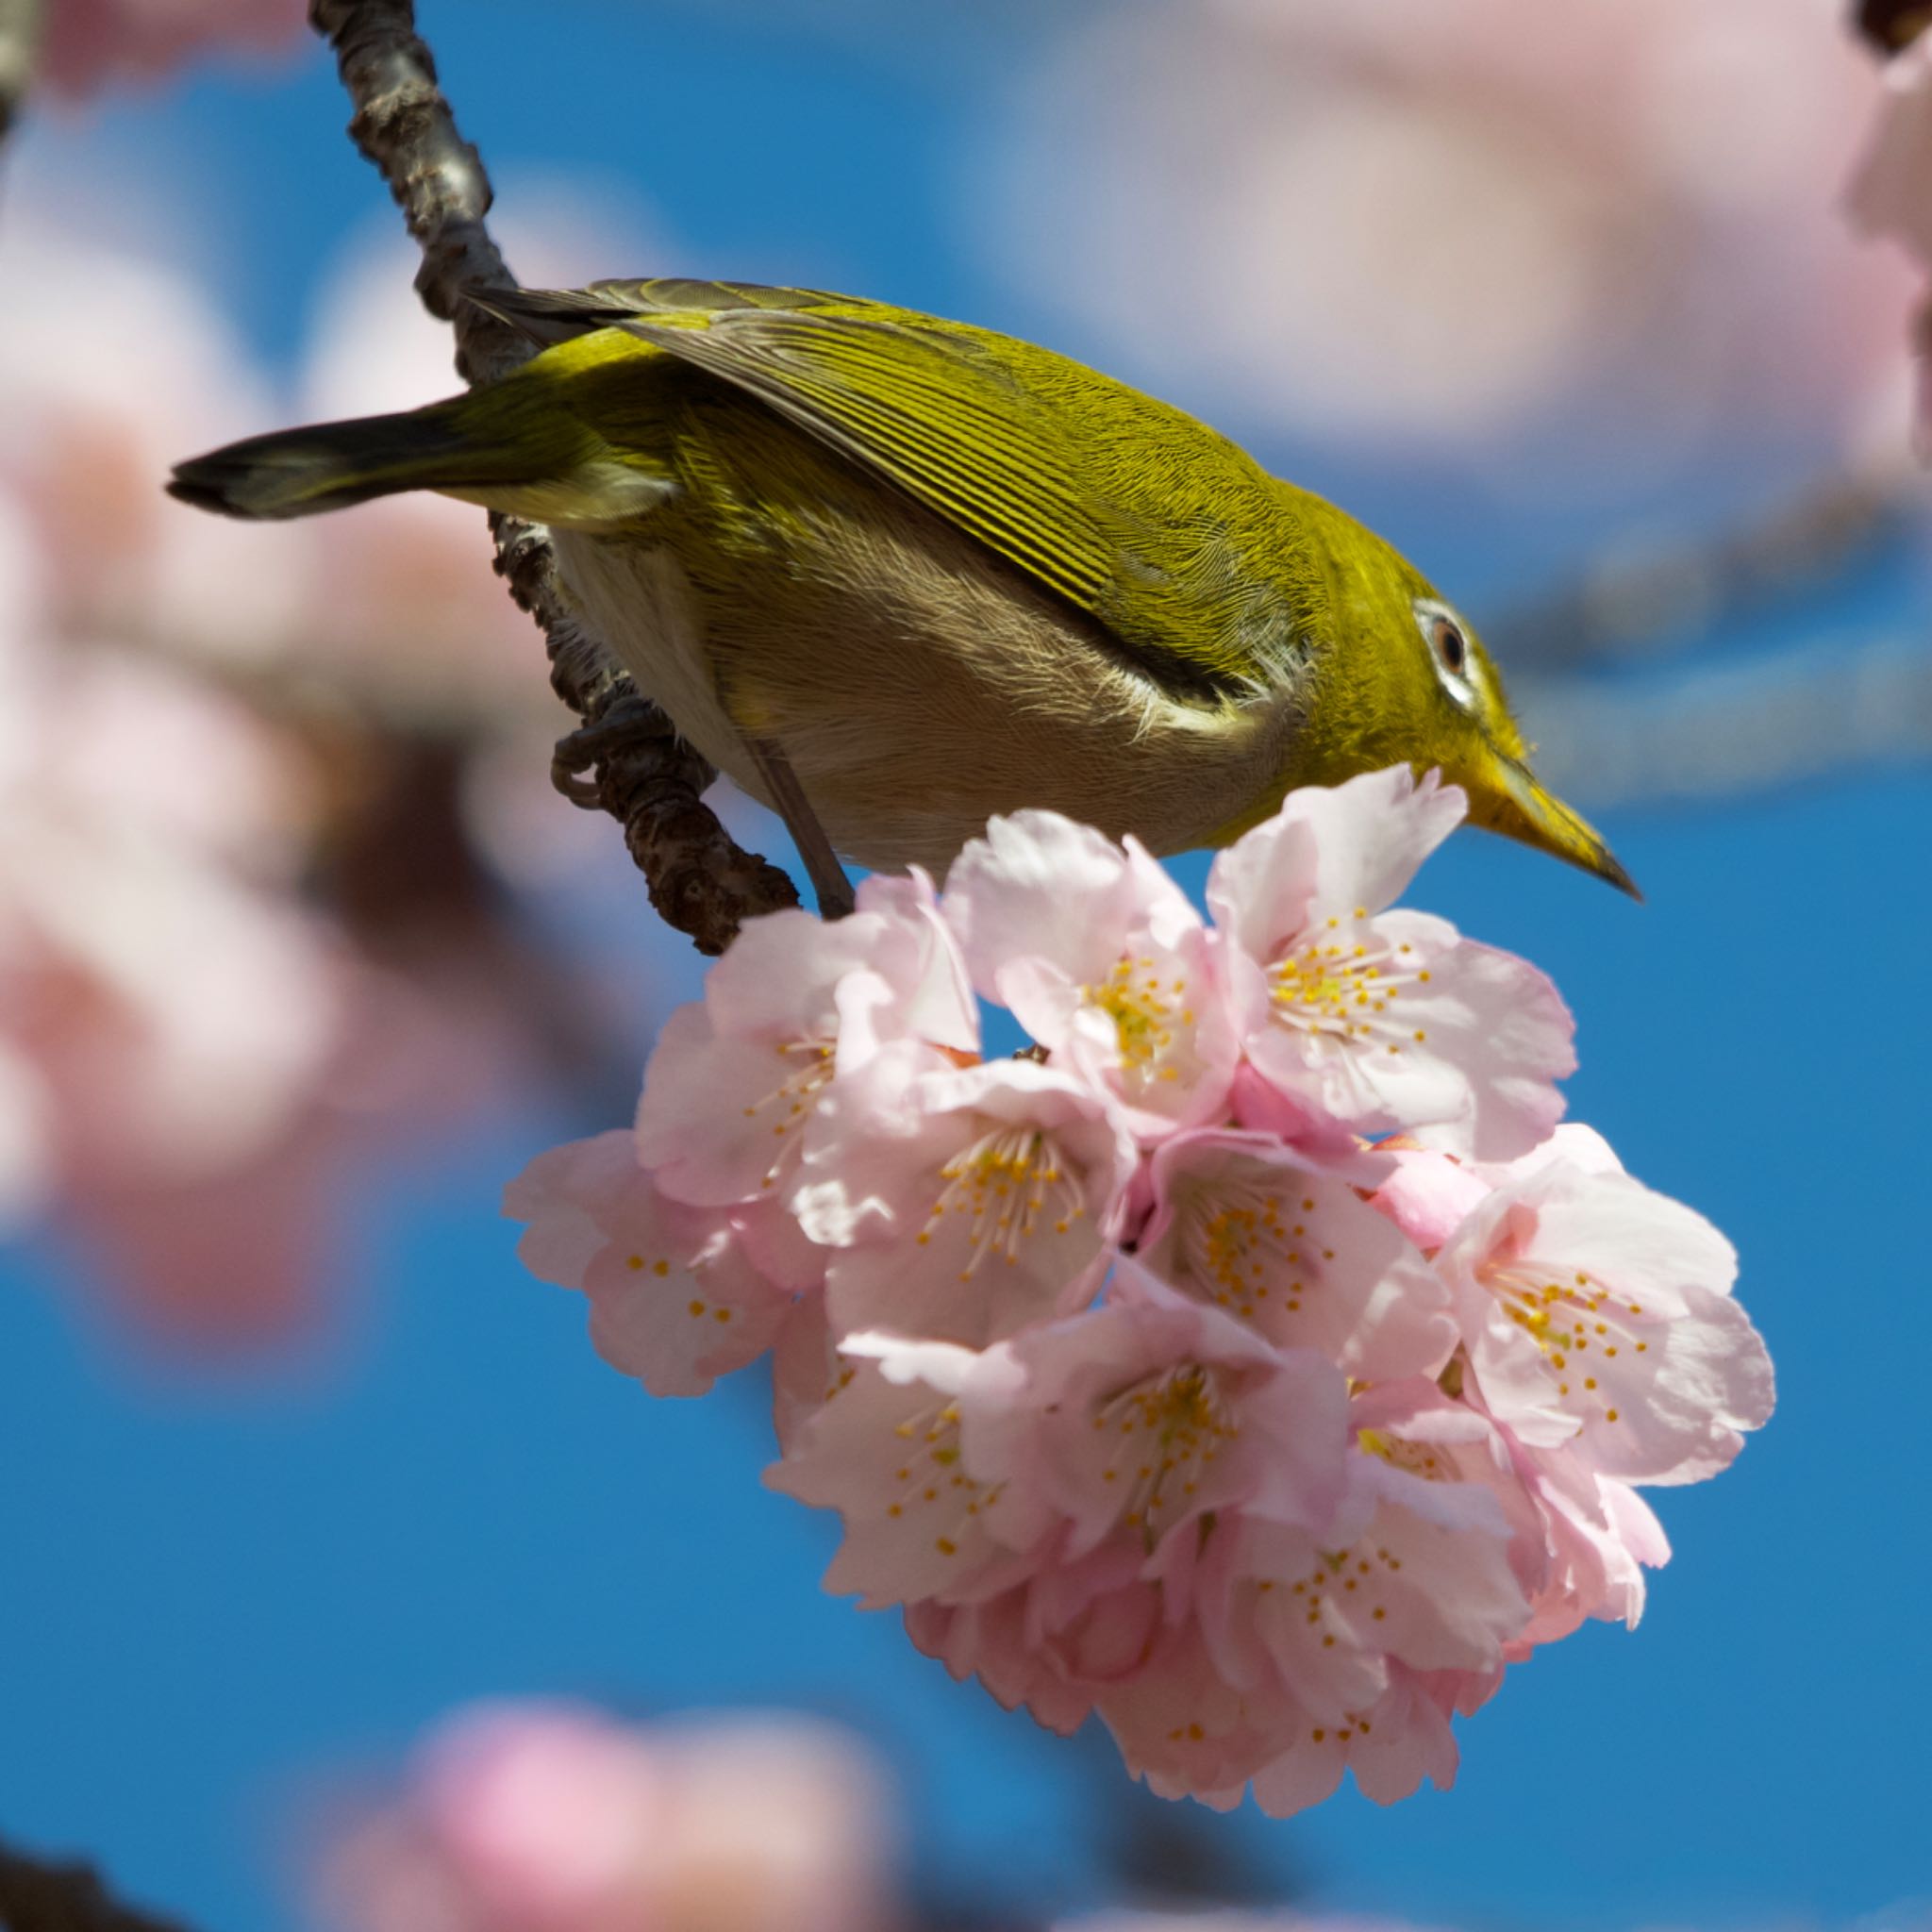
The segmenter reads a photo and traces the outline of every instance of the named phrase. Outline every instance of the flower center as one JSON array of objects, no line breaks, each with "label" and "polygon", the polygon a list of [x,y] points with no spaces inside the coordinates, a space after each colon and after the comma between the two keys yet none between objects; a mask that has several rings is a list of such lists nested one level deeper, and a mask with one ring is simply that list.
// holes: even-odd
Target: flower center
[{"label": "flower center", "polygon": [[1086,1212],[1078,1179],[1069,1174],[1054,1136],[1033,1126],[1006,1125],[989,1132],[948,1160],[939,1171],[942,1185],[918,1241],[927,1245],[946,1214],[968,1216],[967,1254],[959,1278],[968,1280],[990,1256],[1017,1266],[1021,1245],[1044,1228],[1064,1235]]},{"label": "flower center", "polygon": [[[1232,1308],[1244,1317],[1253,1317],[1257,1303],[1268,1301],[1279,1286],[1285,1307],[1297,1311],[1307,1284],[1297,1272],[1302,1266],[1302,1253],[1296,1243],[1306,1236],[1306,1224],[1290,1218],[1296,1210],[1296,1203],[1278,1191],[1231,1179],[1186,1194],[1179,1208],[1179,1247],[1187,1271],[1218,1306]],[[1314,1208],[1313,1198],[1302,1198],[1298,1208],[1305,1213]]]},{"label": "flower center", "polygon": [[1122,957],[1102,983],[1082,988],[1085,999],[1113,1019],[1123,1068],[1142,1078],[1177,1079],[1177,1068],[1163,1064],[1175,1047],[1175,1027],[1191,1028],[1195,1014],[1186,1003],[1187,982],[1184,975],[1163,982],[1153,958]]},{"label": "flower center", "polygon": [[1422,1044],[1426,1036],[1390,1012],[1405,989],[1431,980],[1407,941],[1393,946],[1376,931],[1364,908],[1357,907],[1346,926],[1339,916],[1328,916],[1321,934],[1300,938],[1270,971],[1274,1018],[1315,1042],[1355,1045],[1380,1039],[1391,1054],[1400,1053],[1405,1037]]},{"label": "flower center", "polygon": [[820,1092],[833,1078],[836,1043],[831,1038],[814,1038],[783,1041],[773,1049],[786,1071],[780,1084],[742,1108],[743,1118],[754,1119],[772,1112],[771,1133],[778,1144],[760,1186],[773,1189],[794,1162],[801,1143],[797,1130],[805,1124]]},{"label": "flower center", "polygon": [[1357,1433],[1357,1441],[1360,1449],[1376,1456],[1394,1468],[1429,1481],[1451,1480],[1452,1471],[1442,1451],[1433,1444],[1414,1441],[1381,1430],[1364,1429]]},{"label": "flower center", "polygon": [[1124,1524],[1141,1531],[1150,1551],[1169,1523],[1192,1511],[1198,1486],[1224,1445],[1239,1436],[1239,1426],[1212,1372],[1199,1365],[1187,1365],[1130,1388],[1105,1404],[1093,1420],[1094,1428],[1111,1433],[1113,1447],[1103,1479],[1125,1485]]},{"label": "flower center", "polygon": [[1645,1313],[1641,1302],[1617,1300],[1609,1290],[1584,1270],[1563,1271],[1525,1257],[1490,1265],[1481,1271],[1481,1281],[1497,1298],[1508,1319],[1533,1341],[1557,1377],[1557,1394],[1586,1415],[1601,1410],[1606,1421],[1617,1422],[1619,1411],[1599,1390],[1600,1379],[1617,1374],[1609,1366],[1625,1349],[1633,1356],[1649,1354],[1649,1341],[1641,1339],[1634,1324]]},{"label": "flower center", "polygon": [[[1286,1597],[1276,1597],[1277,1613],[1291,1619],[1298,1614],[1306,1626],[1329,1626],[1319,1634],[1319,1646],[1325,1650],[1361,1641],[1351,1633],[1362,1624],[1388,1621],[1387,1598],[1393,1593],[1392,1576],[1403,1569],[1402,1559],[1386,1547],[1363,1541],[1347,1551],[1317,1551],[1312,1567],[1305,1574],[1264,1578],[1256,1587],[1264,1596],[1286,1585]],[[1370,1725],[1352,1716],[1349,1722],[1366,1734]],[[1324,1733],[1319,1728],[1312,1733],[1313,1742],[1322,1742]],[[1334,1734],[1345,1742],[1350,1733],[1345,1729]]]},{"label": "flower center", "polygon": [[921,1527],[932,1536],[933,1546],[942,1557],[957,1557],[968,1523],[997,1503],[1004,1484],[984,1485],[968,1474],[961,1464],[959,1408],[949,1402],[905,1420],[895,1426],[899,1462],[893,1473],[893,1500],[887,1505],[888,1519],[924,1518]]}]

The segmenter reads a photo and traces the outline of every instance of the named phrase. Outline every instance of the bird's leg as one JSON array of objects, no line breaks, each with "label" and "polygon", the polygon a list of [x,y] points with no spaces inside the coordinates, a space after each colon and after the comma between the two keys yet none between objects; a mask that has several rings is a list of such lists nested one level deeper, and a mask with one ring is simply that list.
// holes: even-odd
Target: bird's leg
[{"label": "bird's leg", "polygon": [[793,840],[816,894],[821,916],[828,921],[843,918],[856,909],[853,890],[828,839],[812,809],[798,780],[782,750],[771,740],[748,738],[744,741],[774,805]]}]

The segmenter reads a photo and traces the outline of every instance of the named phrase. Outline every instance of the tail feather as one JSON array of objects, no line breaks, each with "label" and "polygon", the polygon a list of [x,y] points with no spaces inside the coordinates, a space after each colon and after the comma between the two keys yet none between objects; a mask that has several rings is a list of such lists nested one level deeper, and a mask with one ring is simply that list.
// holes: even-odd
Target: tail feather
[{"label": "tail feather", "polygon": [[175,467],[168,493],[200,508],[244,519],[289,519],[334,509],[413,488],[444,489],[466,483],[476,465],[466,438],[433,409],[321,425],[246,439]]}]

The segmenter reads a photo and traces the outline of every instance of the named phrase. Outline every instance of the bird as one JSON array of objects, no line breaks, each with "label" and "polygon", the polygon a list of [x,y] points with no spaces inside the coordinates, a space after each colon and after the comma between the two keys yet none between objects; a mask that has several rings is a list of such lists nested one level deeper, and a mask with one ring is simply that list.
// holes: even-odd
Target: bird
[{"label": "bird", "polygon": [[1471,820],[1637,892],[1602,837],[1537,780],[1495,664],[1468,623],[1397,550],[1323,497],[1274,477],[1232,441],[1186,413],[1046,347],[863,297],[740,283],[657,277],[555,291],[488,289],[469,298],[533,345],[532,358],[500,379],[413,410],[257,436],[175,466],[169,490],[187,504],[249,520],[303,517],[405,491],[431,491],[548,525],[565,593],[626,670],[711,764],[858,866],[939,875],[993,816],[1030,807],[1051,809],[1165,856],[1228,843],[1276,813],[1289,791],[1404,764],[1463,788]]}]

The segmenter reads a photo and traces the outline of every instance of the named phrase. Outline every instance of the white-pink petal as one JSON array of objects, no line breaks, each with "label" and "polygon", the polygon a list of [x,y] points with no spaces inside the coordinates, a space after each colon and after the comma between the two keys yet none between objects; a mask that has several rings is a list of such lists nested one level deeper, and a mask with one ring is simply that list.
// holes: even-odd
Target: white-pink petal
[{"label": "white-pink petal", "polygon": [[1206,1130],[1174,1138],[1157,1150],[1151,1162],[1155,1209],[1137,1247],[1141,1261],[1170,1284],[1251,1324],[1281,1348],[1313,1348],[1360,1381],[1438,1373],[1458,1340],[1447,1287],[1400,1228],[1362,1200],[1348,1180],[1316,1167],[1270,1137],[1229,1130]]},{"label": "white-pink petal", "polygon": [[953,869],[945,903],[978,988],[1007,1004],[1023,1025],[1061,1064],[1113,1098],[1141,1139],[1153,1140],[1188,1125],[1224,1118],[1238,1055],[1234,1028],[1208,934],[1199,916],[1165,871],[1133,840],[1121,847],[1052,813],[1031,811],[993,821],[985,839],[969,844]]},{"label": "white-pink petal", "polygon": [[870,894],[876,907],[829,924],[798,910],[752,920],[708,975],[704,1002],[681,1008],[665,1024],[648,1067],[637,1119],[639,1151],[667,1194],[696,1204],[720,1206],[779,1194],[794,1171],[819,1097],[838,1074],[856,1071],[889,1042],[925,1039],[957,1051],[977,1043],[977,1022],[951,941],[912,880]]},{"label": "white-pink petal", "polygon": [[671,1201],[639,1164],[629,1134],[617,1131],[552,1150],[534,1160],[506,1190],[505,1212],[529,1223],[518,1252],[534,1274],[588,1294],[592,1342],[605,1358],[660,1396],[706,1393],[718,1376],[746,1365],[770,1349],[795,1306],[793,1293],[771,1281],[754,1262],[731,1214]]},{"label": "white-pink petal", "polygon": [[940,1070],[904,1049],[888,1049],[825,1096],[801,1174],[795,1202],[806,1231],[834,1249],[827,1270],[828,1309],[840,1332],[875,1326],[982,1345],[1026,1324],[1073,1311],[1092,1298],[1135,1166],[1133,1143],[1102,1096],[1057,1069],[1020,1059]]},{"label": "white-pink petal", "polygon": [[1774,1372],[1762,1341],[1728,1293],[1737,1263],[1729,1243],[1699,1215],[1617,1172],[1592,1171],[1557,1159],[1524,1162],[1521,1178],[1505,1176],[1437,1258],[1455,1290],[1475,1383],[1489,1410],[1532,1448],[1572,1444],[1589,1467],[1624,1481],[1678,1484],[1709,1475],[1734,1458],[1744,1432],[1767,1421],[1774,1402]]},{"label": "white-pink petal", "polygon": [[1216,857],[1207,891],[1209,909],[1218,926],[1251,957],[1264,960],[1279,957],[1291,940],[1319,925],[1327,915],[1363,908],[1362,917],[1380,912],[1400,895],[1424,860],[1461,822],[1466,812],[1466,796],[1433,771],[1418,781],[1406,766],[1356,776],[1337,788],[1305,787],[1290,793],[1279,812]]}]

